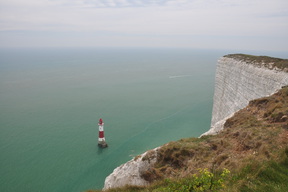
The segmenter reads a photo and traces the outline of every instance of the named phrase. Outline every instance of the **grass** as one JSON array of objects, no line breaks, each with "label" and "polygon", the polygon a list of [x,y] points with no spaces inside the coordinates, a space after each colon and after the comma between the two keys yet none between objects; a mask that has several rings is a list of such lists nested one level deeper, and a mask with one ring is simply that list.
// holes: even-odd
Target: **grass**
[{"label": "grass", "polygon": [[[208,169],[201,170],[196,174],[191,174],[190,176],[182,178],[168,178],[155,182],[151,185],[145,187],[129,186],[107,190],[106,192],[169,192],[204,191],[208,192],[217,191],[246,192],[268,192],[286,192],[288,188],[288,148],[281,150],[283,160],[279,161],[272,160],[263,162],[256,160],[250,160],[249,163],[239,169],[239,171],[229,174],[229,172],[222,176],[223,170],[221,172],[213,170],[213,173],[206,170]],[[87,192],[101,192],[101,190],[90,190]]]},{"label": "grass", "polygon": [[258,56],[243,54],[230,54],[223,57],[225,57],[232,58],[249,63],[251,63],[258,66],[265,66],[266,68],[273,69],[277,68],[284,71],[288,72],[288,59],[283,59],[271,57],[265,56]]},{"label": "grass", "polygon": [[247,165],[238,173],[234,175],[232,180],[231,178],[230,187],[228,185],[229,191],[241,191],[245,192],[254,191],[261,192],[272,191],[279,192],[283,191],[284,192],[288,190],[288,158],[287,153],[280,162],[273,160],[262,163],[255,161],[253,161]]}]

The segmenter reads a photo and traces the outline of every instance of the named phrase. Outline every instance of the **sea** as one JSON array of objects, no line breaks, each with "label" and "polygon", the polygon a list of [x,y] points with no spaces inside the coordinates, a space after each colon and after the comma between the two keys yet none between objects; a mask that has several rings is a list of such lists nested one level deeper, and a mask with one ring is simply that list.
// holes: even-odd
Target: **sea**
[{"label": "sea", "polygon": [[[101,189],[104,185],[105,178],[118,166],[147,150],[155,148],[168,142],[190,137],[198,137],[210,128],[213,99],[215,72],[218,57],[232,52],[221,50],[206,50],[171,48],[18,48],[0,49],[0,168],[1,172],[0,183],[0,191],[11,192],[17,191],[30,192],[78,192],[93,189]],[[109,147],[104,149],[98,148],[98,121],[101,117],[104,122],[105,139]],[[286,53],[275,53],[280,56]]]}]

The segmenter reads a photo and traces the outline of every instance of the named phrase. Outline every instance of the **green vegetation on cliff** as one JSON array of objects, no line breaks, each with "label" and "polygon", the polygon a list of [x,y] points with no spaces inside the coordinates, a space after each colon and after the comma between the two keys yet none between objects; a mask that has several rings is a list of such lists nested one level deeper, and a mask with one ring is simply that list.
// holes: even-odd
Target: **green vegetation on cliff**
[{"label": "green vegetation on cliff", "polygon": [[258,56],[243,54],[228,54],[230,55],[225,55],[224,57],[236,59],[240,61],[243,61],[247,63],[250,63],[257,66],[261,67],[263,66],[269,69],[274,69],[276,68],[286,72],[288,72],[288,59],[284,59],[271,57],[265,56]]},{"label": "green vegetation on cliff", "polygon": [[[231,118],[226,121],[224,130],[217,135],[198,138],[189,138],[171,142],[161,147],[157,154],[157,160],[156,164],[141,176],[152,184],[145,187],[139,187],[127,186],[123,188],[113,189],[107,190],[110,192],[155,191],[153,192],[166,191],[231,191],[235,192],[242,191],[288,191],[288,87],[283,87],[280,91],[271,96],[258,99],[251,101],[247,107],[239,111]],[[154,152],[148,152],[145,158],[148,159],[156,156]],[[203,178],[200,183],[197,179]]]}]

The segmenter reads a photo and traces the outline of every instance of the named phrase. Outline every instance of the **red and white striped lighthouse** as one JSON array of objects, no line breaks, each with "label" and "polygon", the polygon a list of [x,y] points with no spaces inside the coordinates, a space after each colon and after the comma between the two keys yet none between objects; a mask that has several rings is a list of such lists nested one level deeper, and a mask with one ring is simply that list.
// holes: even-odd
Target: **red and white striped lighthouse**
[{"label": "red and white striped lighthouse", "polygon": [[108,147],[108,146],[105,140],[104,133],[104,123],[102,119],[103,118],[100,118],[98,123],[99,127],[99,131],[98,146],[99,146],[103,148]]}]

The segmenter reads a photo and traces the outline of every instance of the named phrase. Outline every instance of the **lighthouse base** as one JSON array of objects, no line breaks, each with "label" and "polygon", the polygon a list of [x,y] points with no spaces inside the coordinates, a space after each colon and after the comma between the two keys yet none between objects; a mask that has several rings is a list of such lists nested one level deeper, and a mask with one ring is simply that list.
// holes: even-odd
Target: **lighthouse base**
[{"label": "lighthouse base", "polygon": [[108,146],[108,144],[104,141],[98,143],[98,147],[103,148],[109,147]]}]

